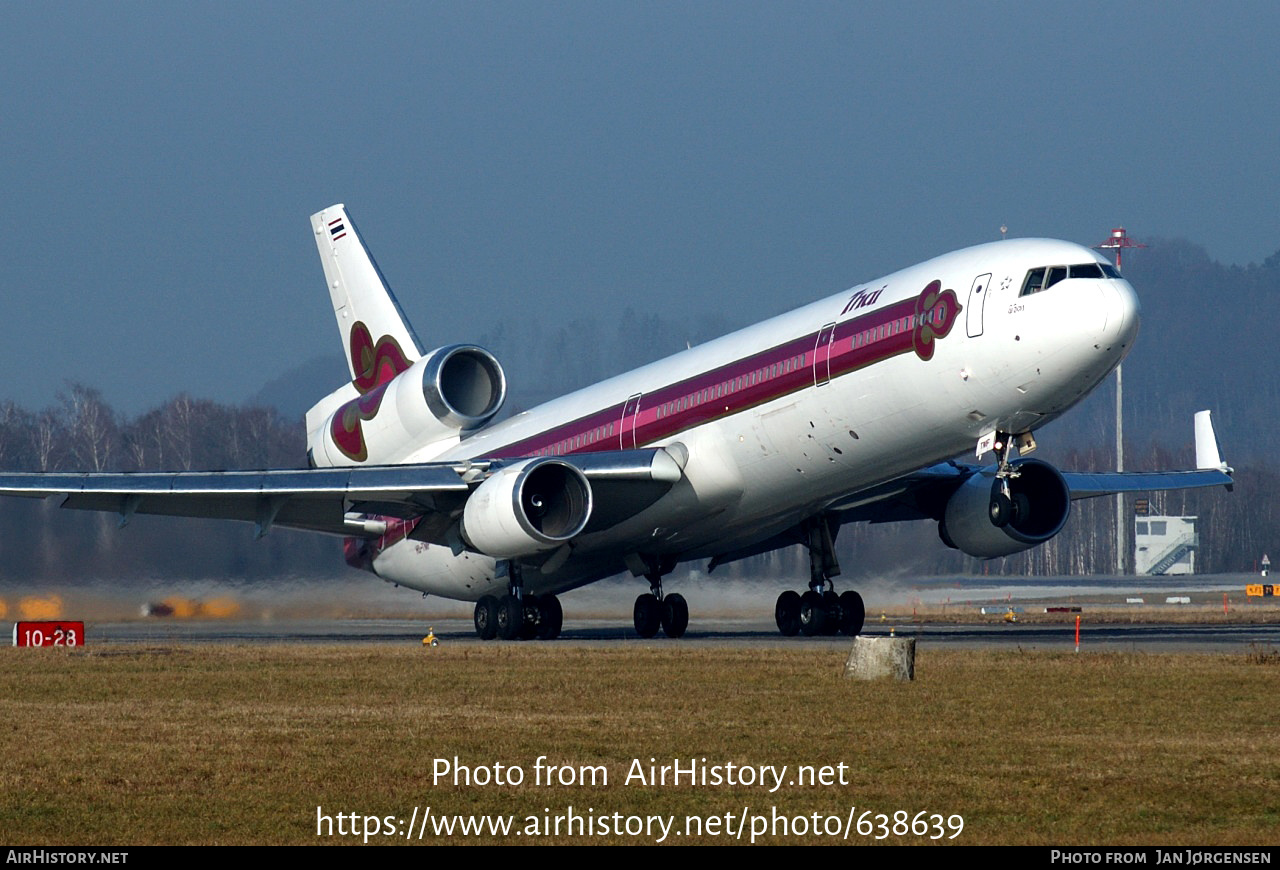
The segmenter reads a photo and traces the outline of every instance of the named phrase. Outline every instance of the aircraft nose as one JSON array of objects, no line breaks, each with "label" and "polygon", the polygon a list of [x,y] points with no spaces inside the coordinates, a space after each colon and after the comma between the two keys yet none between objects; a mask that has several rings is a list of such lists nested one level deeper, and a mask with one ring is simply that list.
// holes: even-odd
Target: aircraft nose
[{"label": "aircraft nose", "polygon": [[1106,294],[1108,311],[1107,318],[1107,331],[1112,334],[1114,342],[1128,349],[1136,337],[1140,322],[1140,303],[1132,286],[1126,280],[1111,280],[1109,290]]}]

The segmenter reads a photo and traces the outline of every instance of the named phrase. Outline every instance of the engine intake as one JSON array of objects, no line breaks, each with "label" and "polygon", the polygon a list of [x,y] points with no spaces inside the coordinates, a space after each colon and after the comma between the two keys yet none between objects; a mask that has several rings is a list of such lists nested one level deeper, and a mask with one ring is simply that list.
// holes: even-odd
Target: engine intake
[{"label": "engine intake", "polygon": [[592,507],[592,492],[589,482],[581,470],[563,461],[551,458],[536,458],[521,461],[501,469],[482,482],[468,499],[463,512],[461,532],[467,544],[481,553],[496,558],[515,558],[554,548],[578,535],[590,519]]},{"label": "engine intake", "polygon": [[1006,498],[993,471],[983,471],[973,475],[961,485],[948,501],[940,529],[942,539],[968,555],[985,558],[1010,555],[1044,543],[1060,532],[1069,516],[1071,502],[1068,484],[1054,467],[1038,459],[1021,459],[1013,461],[1019,475],[1009,478],[1009,492]]},{"label": "engine intake", "polygon": [[466,432],[482,426],[497,413],[505,400],[506,382],[501,366],[488,351],[473,345],[451,345],[434,350],[389,381],[341,404],[328,418],[322,429],[322,455],[313,456],[317,464],[331,466],[350,465],[354,463],[386,464],[423,460],[438,454],[440,442],[455,442]]},{"label": "engine intake", "polygon": [[457,345],[442,348],[428,355],[422,377],[423,393],[426,404],[440,423],[465,431],[482,425],[499,410],[505,398],[506,385],[503,371],[495,358],[487,351],[476,346]]}]

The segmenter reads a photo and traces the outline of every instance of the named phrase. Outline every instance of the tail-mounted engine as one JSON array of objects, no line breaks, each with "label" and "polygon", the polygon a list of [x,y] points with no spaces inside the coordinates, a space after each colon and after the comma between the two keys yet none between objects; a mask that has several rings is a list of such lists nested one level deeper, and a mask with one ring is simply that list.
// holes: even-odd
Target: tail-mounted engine
[{"label": "tail-mounted engine", "polygon": [[592,494],[590,484],[581,470],[565,462],[550,458],[535,458],[521,461],[500,469],[485,480],[467,499],[462,519],[461,535],[470,547],[486,555],[500,559],[527,556],[559,546],[579,534],[587,524],[592,511]]},{"label": "tail-mounted engine", "polygon": [[1010,555],[1044,543],[1060,532],[1069,515],[1071,502],[1068,484],[1054,467],[1038,459],[1019,459],[1012,462],[1013,474],[1003,479],[988,471],[972,475],[949,499],[939,531],[943,541],[969,555],[984,558]]},{"label": "tail-mounted engine", "polygon": [[[442,442],[454,443],[464,434],[483,425],[496,414],[505,399],[506,381],[499,362],[486,350],[471,345],[453,345],[434,350],[391,379],[341,404],[313,434],[311,449],[315,465],[340,466],[360,463],[386,464],[432,458],[444,446]],[[346,389],[349,396],[356,391],[349,385]]]}]

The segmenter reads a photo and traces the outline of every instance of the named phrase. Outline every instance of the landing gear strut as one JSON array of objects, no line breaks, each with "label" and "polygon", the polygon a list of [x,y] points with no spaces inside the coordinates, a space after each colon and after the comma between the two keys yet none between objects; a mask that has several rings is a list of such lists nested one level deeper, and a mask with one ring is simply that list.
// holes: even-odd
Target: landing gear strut
[{"label": "landing gear strut", "polygon": [[852,636],[861,631],[865,618],[865,609],[860,595],[850,589],[837,596],[832,578],[839,575],[840,569],[834,550],[834,536],[831,525],[825,516],[819,515],[808,520],[802,525],[810,558],[810,576],[809,589],[803,595],[791,590],[782,593],[775,604],[775,620],[779,630],[784,636],[793,636],[799,633],[809,636],[824,634],[829,635],[839,632]]},{"label": "landing gear strut", "polygon": [[1020,473],[1010,460],[1014,446],[1018,448],[1019,454],[1032,452],[1035,448],[1034,436],[1028,431],[1015,436],[1005,432],[997,432],[993,448],[998,464],[989,507],[989,521],[995,527],[1002,528],[1026,518],[1030,510],[1030,503],[1025,495],[1014,493],[1009,481],[1018,477]]},{"label": "landing gear strut", "polygon": [[536,595],[524,593],[521,568],[514,560],[508,564],[509,581],[507,594],[500,597],[485,595],[477,601],[474,612],[474,623],[477,636],[485,641],[498,637],[505,640],[537,638],[543,640],[555,639],[561,631],[563,615],[559,600],[554,594]]},{"label": "landing gear strut", "polygon": [[637,597],[633,611],[633,621],[636,632],[643,638],[653,638],[660,627],[669,638],[679,638],[684,635],[688,625],[689,613],[686,600],[679,593],[664,595],[661,580],[662,576],[674,569],[674,559],[646,559],[646,565],[650,570],[644,575],[650,584],[650,592]]}]

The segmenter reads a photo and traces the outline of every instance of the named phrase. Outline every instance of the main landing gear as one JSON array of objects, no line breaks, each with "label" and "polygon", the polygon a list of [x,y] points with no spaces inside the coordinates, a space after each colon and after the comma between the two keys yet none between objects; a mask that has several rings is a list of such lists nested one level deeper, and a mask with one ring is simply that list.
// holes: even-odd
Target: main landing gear
[{"label": "main landing gear", "polygon": [[653,638],[660,628],[669,638],[679,638],[684,635],[688,624],[689,614],[687,602],[679,593],[664,595],[660,578],[674,568],[674,560],[666,561],[648,560],[649,571],[643,576],[650,581],[650,592],[637,597],[633,611],[633,620],[636,632],[643,638]]},{"label": "main landing gear", "polygon": [[534,595],[524,593],[520,568],[514,561],[509,566],[510,580],[508,593],[500,597],[488,595],[482,597],[475,603],[474,624],[477,636],[484,640],[490,640],[496,637],[506,640],[527,639],[553,640],[560,634],[563,614],[559,600],[554,594]]},{"label": "main landing gear", "polygon": [[775,620],[781,635],[792,636],[801,633],[807,636],[832,635],[838,632],[853,636],[861,631],[865,618],[865,609],[861,596],[850,589],[837,596],[832,578],[839,575],[840,569],[835,555],[831,528],[825,517],[819,516],[806,521],[803,526],[807,539],[806,544],[809,550],[811,575],[808,591],[802,595],[792,590],[785,591],[779,597],[775,606]]}]

